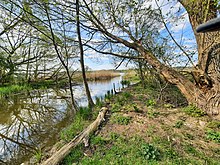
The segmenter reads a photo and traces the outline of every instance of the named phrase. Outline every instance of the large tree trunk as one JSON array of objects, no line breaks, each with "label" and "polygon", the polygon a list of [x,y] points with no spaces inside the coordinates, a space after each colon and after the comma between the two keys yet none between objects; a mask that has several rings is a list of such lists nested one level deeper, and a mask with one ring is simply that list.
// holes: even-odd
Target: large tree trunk
[{"label": "large tree trunk", "polygon": [[177,86],[186,98],[187,99],[189,103],[197,105],[197,106],[205,111],[209,114],[214,115],[218,115],[220,110],[220,95],[219,88],[215,88],[220,85],[218,84],[212,86],[214,87],[211,88],[205,85],[206,89],[202,88],[195,83],[192,82],[187,78],[176,71],[172,68],[168,67],[160,62],[155,56],[147,51],[141,44],[137,43],[136,46],[137,50],[143,55],[148,63],[153,67],[169,82]]},{"label": "large tree trunk", "polygon": [[[200,94],[196,103],[205,110],[213,114],[219,113],[220,109],[219,105],[220,103],[220,45],[219,41],[220,33],[218,32],[200,33],[196,33],[195,29],[198,25],[203,23],[213,18],[216,18],[217,16],[216,2],[212,0],[203,1],[203,0],[190,1],[188,0],[180,0],[181,4],[184,6],[188,13],[190,22],[194,31],[196,39],[198,50],[198,63],[197,67],[193,73],[192,73],[194,77],[197,89],[198,88],[203,92]],[[205,98],[204,103],[201,97]]]}]

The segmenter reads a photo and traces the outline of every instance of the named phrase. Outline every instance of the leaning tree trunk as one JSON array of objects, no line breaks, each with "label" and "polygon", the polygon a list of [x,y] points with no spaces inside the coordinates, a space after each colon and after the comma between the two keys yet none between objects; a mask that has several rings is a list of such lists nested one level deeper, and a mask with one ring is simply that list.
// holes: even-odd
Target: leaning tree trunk
[{"label": "leaning tree trunk", "polygon": [[190,104],[194,104],[205,111],[209,114],[215,114],[215,115],[219,114],[220,108],[220,95],[219,91],[218,93],[219,87],[217,91],[214,87],[212,88],[208,88],[205,90],[201,88],[180,73],[173,69],[163,64],[152,54],[145,49],[142,45],[136,43],[136,47],[139,52],[143,55],[145,59],[152,67],[156,69],[158,73],[159,73],[169,82],[177,86],[186,98]]}]

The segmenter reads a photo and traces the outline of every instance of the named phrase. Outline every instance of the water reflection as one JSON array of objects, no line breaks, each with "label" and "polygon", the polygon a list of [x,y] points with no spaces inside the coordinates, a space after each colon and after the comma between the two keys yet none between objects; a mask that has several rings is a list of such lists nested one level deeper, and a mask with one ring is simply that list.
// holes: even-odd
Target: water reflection
[{"label": "water reflection", "polygon": [[[122,79],[123,75],[122,73],[121,76],[113,78],[110,80],[95,81],[91,82],[88,83],[90,89],[91,95],[94,101],[96,97],[102,98],[108,92],[106,91],[112,90],[114,85],[115,85],[115,89],[118,91],[122,88],[121,83],[120,83]],[[86,106],[88,104],[87,99],[85,95],[85,91],[82,84],[81,85],[74,87],[74,93],[76,97],[77,101],[80,106]]]},{"label": "water reflection", "polygon": [[[5,161],[8,164],[19,164],[23,162],[29,158],[30,153],[35,153],[38,149],[47,147],[54,144],[61,129],[68,125],[72,121],[73,117],[73,111],[71,111],[71,105],[69,101],[69,89],[48,89],[46,90],[35,90],[29,93],[25,93],[5,98],[0,98],[0,164],[4,164]],[[89,86],[91,90],[91,94],[93,98],[98,97],[103,97],[107,91],[113,89],[113,84],[115,84],[115,87],[118,91],[121,87],[120,83],[122,76],[113,79],[109,81],[95,82],[89,82]],[[83,106],[87,105],[87,101],[85,96],[85,92],[82,84],[74,87],[74,94],[77,99],[79,105]]]},{"label": "water reflection", "polygon": [[[60,99],[59,97],[53,97],[58,95],[55,90],[44,90],[42,91],[35,91],[21,95],[16,95],[12,97],[8,98],[1,98],[0,111],[0,159],[6,161],[12,158],[17,157],[17,154],[21,153],[25,155],[29,152],[34,152],[37,148],[41,148],[48,144],[53,139],[55,135],[53,132],[55,132],[59,129],[59,125],[66,117],[70,117],[68,107],[68,101],[64,99]],[[14,160],[14,164],[15,162],[18,160]]]}]

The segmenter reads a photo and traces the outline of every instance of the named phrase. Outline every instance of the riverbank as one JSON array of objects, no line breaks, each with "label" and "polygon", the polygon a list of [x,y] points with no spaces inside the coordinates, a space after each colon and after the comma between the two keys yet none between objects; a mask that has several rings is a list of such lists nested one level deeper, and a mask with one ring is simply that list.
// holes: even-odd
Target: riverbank
[{"label": "riverbank", "polygon": [[[29,91],[35,89],[41,89],[54,88],[58,88],[69,87],[67,78],[62,78],[57,80],[53,79],[40,79],[35,81],[25,82],[19,82],[12,84],[7,84],[0,86],[0,96],[9,95],[19,93],[25,91]],[[118,71],[106,70],[101,70],[99,71],[90,71],[86,72],[87,80],[88,81],[98,81],[111,80],[112,78],[119,77],[121,74],[122,73]],[[76,85],[79,83],[82,83],[83,79],[82,78],[81,72],[76,72],[78,73],[73,74],[72,79],[72,83]],[[130,71],[124,71],[125,73]],[[131,75],[129,74],[131,73],[127,74],[125,75]]]},{"label": "riverbank", "polygon": [[186,106],[185,100],[176,88],[168,86],[161,96],[160,91],[155,85],[155,83],[149,83],[147,87],[143,89],[140,84],[127,88],[121,93],[109,99],[110,101],[110,110],[108,113],[108,117],[102,128],[97,132],[95,136],[91,136],[90,143],[90,147],[85,147],[82,145],[77,146],[63,161],[61,164],[135,164],[206,164],[219,164],[220,156],[220,121],[212,119],[198,109],[193,106]]}]

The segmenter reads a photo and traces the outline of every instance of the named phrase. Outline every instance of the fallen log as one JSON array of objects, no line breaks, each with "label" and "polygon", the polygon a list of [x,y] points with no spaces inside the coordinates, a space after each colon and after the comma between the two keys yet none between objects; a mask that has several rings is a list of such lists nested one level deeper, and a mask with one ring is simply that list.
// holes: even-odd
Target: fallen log
[{"label": "fallen log", "polygon": [[89,135],[91,134],[98,129],[99,126],[104,119],[104,117],[108,109],[107,107],[102,107],[95,121],[91,124],[77,136],[72,140],[68,143],[66,144],[60,149],[55,153],[48,159],[40,164],[43,165],[56,165],[64,159],[71,151],[74,148],[79,144],[82,142],[86,143],[85,144],[85,146],[87,146]]}]

